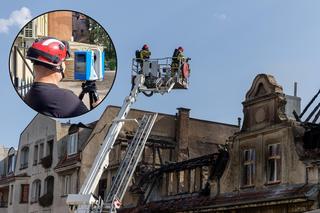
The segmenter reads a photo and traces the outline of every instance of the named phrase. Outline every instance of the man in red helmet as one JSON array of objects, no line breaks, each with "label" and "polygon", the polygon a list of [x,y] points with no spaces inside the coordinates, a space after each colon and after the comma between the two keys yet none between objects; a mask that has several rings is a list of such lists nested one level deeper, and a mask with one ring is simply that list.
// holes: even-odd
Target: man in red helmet
[{"label": "man in red helmet", "polygon": [[88,112],[88,108],[84,104],[74,93],[69,90],[63,89],[58,87],[58,83],[64,78],[65,61],[70,55],[69,45],[66,41],[61,41],[55,38],[49,37],[45,37],[36,40],[28,50],[26,58],[32,61],[35,75],[33,85],[24,98],[25,102],[31,107],[38,112],[46,115],[58,118],[66,118],[78,116]]},{"label": "man in red helmet", "polygon": [[140,52],[140,58],[143,59],[149,59],[151,55],[151,51],[150,53],[149,48],[147,44],[144,44]]}]

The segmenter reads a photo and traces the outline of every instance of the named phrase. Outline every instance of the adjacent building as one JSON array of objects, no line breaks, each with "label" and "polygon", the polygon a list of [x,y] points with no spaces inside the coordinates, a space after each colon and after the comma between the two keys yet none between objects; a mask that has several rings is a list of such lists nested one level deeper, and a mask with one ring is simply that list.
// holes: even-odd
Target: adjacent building
[{"label": "adjacent building", "polygon": [[[78,192],[96,156],[110,125],[121,108],[114,106],[108,106],[98,121],[88,124],[77,124],[63,123],[39,114],[31,121],[21,134],[17,153],[12,149],[4,151],[4,157],[10,161],[12,155],[15,160],[4,170],[13,172],[6,172],[0,180],[0,200],[2,190],[4,203],[2,210],[6,212],[67,212],[68,208],[65,202],[68,194]],[[124,206],[135,207],[141,197],[140,181],[144,174],[175,162],[180,162],[210,154],[217,151],[220,147],[224,145],[228,137],[238,130],[239,126],[190,118],[188,108],[178,108],[177,115],[159,114],[147,143],[131,184],[130,188],[136,190],[129,190],[124,199]],[[104,197],[110,188],[118,167],[125,154],[126,148],[132,139],[137,126],[134,122],[127,122],[122,129],[110,155],[110,165],[104,173],[96,190],[96,195]],[[197,179],[195,185],[197,192],[202,190],[200,179],[202,173],[208,174],[208,169],[194,171]],[[132,109],[127,118],[141,119],[144,114],[150,112]]]},{"label": "adjacent building", "polygon": [[[21,30],[13,43],[10,55],[10,72],[12,81],[16,88],[19,94],[23,97],[27,92],[31,86],[34,78],[33,67],[31,61],[26,59],[27,51],[35,40],[44,37],[54,37],[58,39],[68,41],[71,49],[71,57],[66,62],[65,80],[74,80],[74,50],[80,50],[99,49],[103,50],[105,47],[100,44],[93,44],[94,42],[89,42],[89,28],[88,23],[90,19],[86,16],[75,12],[67,11],[54,11],[42,15],[27,23]],[[114,49],[108,49],[108,51],[114,51]],[[81,88],[80,84],[79,88]]]}]

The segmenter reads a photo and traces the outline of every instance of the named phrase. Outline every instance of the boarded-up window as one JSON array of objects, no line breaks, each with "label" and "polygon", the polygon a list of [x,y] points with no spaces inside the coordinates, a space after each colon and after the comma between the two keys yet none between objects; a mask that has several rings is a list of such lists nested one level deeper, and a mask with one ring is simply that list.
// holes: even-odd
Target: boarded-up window
[{"label": "boarded-up window", "polygon": [[242,181],[242,185],[245,186],[250,186],[254,184],[255,168],[255,150],[253,149],[248,149],[243,151],[243,162]]},{"label": "boarded-up window", "polygon": [[268,145],[268,150],[267,157],[268,155],[267,164],[267,181],[273,183],[271,182],[276,182],[280,181],[281,175],[281,153],[280,144],[270,144],[272,145]]}]

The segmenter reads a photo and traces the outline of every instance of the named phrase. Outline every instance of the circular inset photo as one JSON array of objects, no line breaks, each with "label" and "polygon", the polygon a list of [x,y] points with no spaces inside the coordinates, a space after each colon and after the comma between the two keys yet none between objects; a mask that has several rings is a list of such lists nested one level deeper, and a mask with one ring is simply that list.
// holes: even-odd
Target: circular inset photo
[{"label": "circular inset photo", "polygon": [[56,118],[69,118],[82,115],[96,107],[107,95],[111,89],[116,76],[117,64],[116,50],[112,41],[106,30],[97,22],[88,16],[79,12],[62,10],[45,13],[33,19],[24,26],[14,40],[10,54],[9,62],[9,66],[12,82],[17,92],[26,104],[39,113]]}]

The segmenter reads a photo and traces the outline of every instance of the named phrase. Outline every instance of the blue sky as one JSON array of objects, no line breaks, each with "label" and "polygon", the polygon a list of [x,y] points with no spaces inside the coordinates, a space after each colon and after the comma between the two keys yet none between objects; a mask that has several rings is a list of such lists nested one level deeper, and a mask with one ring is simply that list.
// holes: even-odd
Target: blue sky
[{"label": "blue sky", "polygon": [[190,89],[186,91],[175,91],[163,96],[159,95],[148,98],[140,95],[133,107],[142,109],[174,114],[177,107],[186,107],[191,109],[191,116],[196,118],[236,124],[238,117],[242,117],[242,107],[241,103],[255,76],[260,73],[266,73],[274,75],[279,83],[283,86],[285,93],[292,94],[294,81],[298,81],[298,94],[302,99],[302,106],[306,104],[319,88],[320,52],[320,1],[314,0],[288,0],[284,1],[272,0],[264,0],[260,1],[250,0],[236,1],[195,0],[159,1],[142,0],[130,1],[93,1],[81,0],[75,1],[67,0],[45,1],[39,0],[27,1],[17,0],[2,5],[0,11],[0,55],[0,89],[2,97],[0,115],[2,119],[1,126],[1,143],[8,147],[18,147],[19,135],[37,113],[23,103],[14,90],[9,77],[8,64],[8,58],[11,45],[20,28],[19,23],[22,17],[16,22],[10,22],[6,33],[1,29],[8,20],[13,11],[26,7],[34,17],[48,11],[58,9],[69,9],[82,12],[90,16],[104,26],[112,38],[116,48],[118,59],[118,74],[114,85],[106,100],[93,111],[83,116],[70,120],[76,122],[90,122],[98,119],[107,105],[122,105],[124,97],[130,92],[130,64],[135,51],[145,43],[149,44],[153,57],[160,57],[171,56],[174,48],[180,45],[184,47],[186,55],[192,58],[191,65],[192,73],[190,81]]}]

